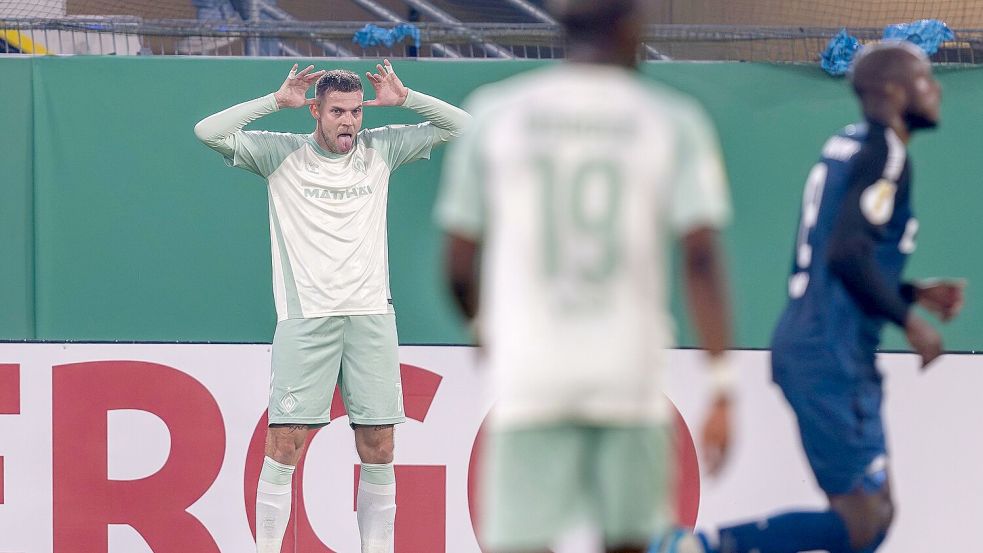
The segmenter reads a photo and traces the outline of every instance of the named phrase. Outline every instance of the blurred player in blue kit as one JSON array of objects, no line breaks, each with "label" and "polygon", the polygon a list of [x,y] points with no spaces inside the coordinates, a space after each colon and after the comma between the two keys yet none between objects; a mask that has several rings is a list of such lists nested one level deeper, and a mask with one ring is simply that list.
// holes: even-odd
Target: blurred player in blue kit
[{"label": "blurred player in blue kit", "polygon": [[911,43],[886,41],[867,46],[855,61],[850,78],[864,115],[864,121],[847,127],[826,142],[820,159],[807,178],[788,289],[789,301],[772,338],[773,377],[796,414],[803,447],[820,488],[828,497],[829,507],[826,511],[788,512],[763,520],[721,529],[717,539],[681,537],[675,551],[711,551],[715,553],[788,553],[819,550],[834,553],[866,553],[875,551],[885,539],[894,513],[884,428],[881,416],[882,377],[874,362],[882,328],[887,321],[903,329],[911,346],[926,366],[942,354],[942,341],[935,329],[914,312],[915,303],[947,322],[959,313],[964,301],[962,281],[905,282],[901,277],[907,256],[915,250],[915,236],[919,225],[911,206],[911,171],[906,146],[915,130],[935,128],[939,120],[941,92],[925,53]]}]

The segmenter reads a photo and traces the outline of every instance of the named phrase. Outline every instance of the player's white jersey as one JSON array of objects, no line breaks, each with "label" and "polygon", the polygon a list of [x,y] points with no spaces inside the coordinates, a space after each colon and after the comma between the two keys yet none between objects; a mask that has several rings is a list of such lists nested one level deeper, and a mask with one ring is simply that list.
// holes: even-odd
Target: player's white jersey
[{"label": "player's white jersey", "polygon": [[727,185],[715,132],[699,106],[681,95],[648,82],[632,71],[605,66],[567,64],[522,75],[482,89],[468,103],[474,124],[449,153],[436,217],[445,230],[481,240],[483,249],[479,326],[499,398],[493,418],[500,425],[517,426],[560,419],[607,423],[657,422],[666,416],[661,371],[674,334],[668,303],[670,240],[698,227],[720,227],[730,215]]},{"label": "player's white jersey", "polygon": [[[297,145],[267,177],[275,297],[278,319],[386,313],[392,311],[388,274],[386,215],[390,172],[404,160],[391,159],[389,148],[394,132],[407,133],[407,128],[383,128],[360,131],[353,151],[344,156],[322,150],[310,136],[276,133],[248,133],[252,140],[278,141]],[[416,150],[402,157],[412,159],[429,154],[432,131],[416,140]]]},{"label": "player's white jersey", "polygon": [[203,120],[202,140],[225,155],[227,162],[267,178],[273,269],[273,287],[278,320],[343,315],[383,314],[393,312],[388,274],[386,218],[390,173],[404,163],[430,156],[431,147],[456,135],[469,118],[462,110],[411,90],[403,106],[416,110],[432,121],[415,125],[395,125],[359,131],[353,150],[346,154],[333,154],[322,149],[311,135],[238,130],[252,119],[276,111],[276,102],[272,95],[239,105]]}]

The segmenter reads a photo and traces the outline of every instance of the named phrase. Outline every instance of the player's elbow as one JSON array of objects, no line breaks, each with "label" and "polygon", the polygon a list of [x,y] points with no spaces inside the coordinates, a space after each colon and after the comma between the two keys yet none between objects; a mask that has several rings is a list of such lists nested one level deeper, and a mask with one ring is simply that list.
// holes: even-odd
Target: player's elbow
[{"label": "player's elbow", "polygon": [[209,144],[213,138],[212,134],[208,130],[206,120],[200,120],[194,127],[194,133],[197,139],[205,144]]},{"label": "player's elbow", "polygon": [[211,126],[207,119],[197,122],[194,128],[194,133],[197,139],[211,149],[227,155],[234,149],[233,136],[226,136],[216,132]]},{"label": "player's elbow", "polygon": [[472,116],[468,113],[460,109],[453,126],[444,130],[446,137],[443,139],[446,141],[458,138],[464,134],[469,128],[472,122]]},{"label": "player's elbow", "polygon": [[702,227],[686,234],[682,239],[683,263],[685,272],[689,277],[703,278],[712,277],[720,273],[721,267],[721,253],[716,230],[709,227]]},{"label": "player's elbow", "polygon": [[478,284],[477,268],[479,256],[479,247],[476,241],[451,232],[445,236],[445,257],[444,266],[445,278],[451,294],[462,314],[471,319],[477,314]]},{"label": "player's elbow", "polygon": [[465,132],[472,124],[473,118],[468,112],[461,110],[460,116],[460,120],[455,131],[455,136],[459,136]]},{"label": "player's elbow", "polygon": [[852,241],[835,241],[831,244],[826,256],[826,261],[832,273],[841,276],[846,275],[860,266],[864,259],[865,251],[863,244]]}]

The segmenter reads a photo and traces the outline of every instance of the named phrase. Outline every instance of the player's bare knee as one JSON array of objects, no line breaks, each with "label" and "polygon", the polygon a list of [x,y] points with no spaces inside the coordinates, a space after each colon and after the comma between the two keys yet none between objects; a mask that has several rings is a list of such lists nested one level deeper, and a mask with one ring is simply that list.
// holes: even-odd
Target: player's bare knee
[{"label": "player's bare knee", "polygon": [[394,456],[393,425],[374,426],[356,425],[355,433],[356,448],[360,459],[363,463],[382,464],[392,463]]},{"label": "player's bare knee", "polygon": [[379,447],[377,448],[359,448],[358,452],[361,462],[375,464],[388,464],[393,462],[394,458],[393,448]]},{"label": "player's bare knee", "polygon": [[880,526],[878,534],[886,533],[891,526],[893,522],[895,514],[895,507],[892,498],[889,496],[883,496],[879,502],[878,515]]},{"label": "player's bare knee", "polygon": [[844,518],[847,527],[851,549],[855,551],[861,551],[874,542],[878,535],[880,526],[878,521],[868,519],[858,514],[854,514]]},{"label": "player's bare knee", "polygon": [[380,443],[369,446],[358,447],[358,453],[361,461],[365,463],[380,464],[385,464],[392,463],[394,458],[394,449],[392,443]]},{"label": "player's bare knee", "polygon": [[889,496],[867,497],[865,501],[843,502],[833,507],[843,518],[847,527],[851,548],[855,551],[863,551],[876,542],[888,529],[893,519],[893,504]]},{"label": "player's bare knee", "polygon": [[268,431],[265,451],[266,455],[279,463],[296,466],[306,443],[306,438],[309,431],[308,427],[297,425],[289,426],[271,426]]}]

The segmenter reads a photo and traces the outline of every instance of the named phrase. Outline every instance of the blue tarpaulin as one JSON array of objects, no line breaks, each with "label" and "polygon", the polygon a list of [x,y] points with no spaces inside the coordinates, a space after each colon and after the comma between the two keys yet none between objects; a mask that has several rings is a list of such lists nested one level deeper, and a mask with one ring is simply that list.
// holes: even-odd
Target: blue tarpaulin
[{"label": "blue tarpaulin", "polygon": [[906,40],[919,46],[929,55],[935,54],[943,42],[955,40],[955,34],[943,21],[926,19],[910,23],[890,25],[884,29],[883,39],[895,39]]},{"label": "blue tarpaulin", "polygon": [[[883,34],[883,39],[906,40],[918,46],[930,56],[936,53],[943,42],[954,40],[956,35],[943,21],[926,19],[910,23],[890,25],[885,28]],[[850,35],[845,28],[830,40],[825,51],[821,55],[821,67],[831,75],[838,76],[846,74],[856,54],[860,48],[860,44],[857,38]]]},{"label": "blue tarpaulin", "polygon": [[420,31],[416,26],[411,24],[402,23],[397,25],[392,29],[386,29],[373,24],[367,24],[360,30],[355,33],[353,37],[353,42],[357,43],[363,48],[383,45],[390,47],[407,37],[412,38],[416,47],[420,48]]},{"label": "blue tarpaulin", "polygon": [[844,28],[830,40],[825,51],[821,55],[821,67],[831,75],[838,76],[846,74],[853,59],[860,47],[858,39],[848,34],[847,30]]}]

